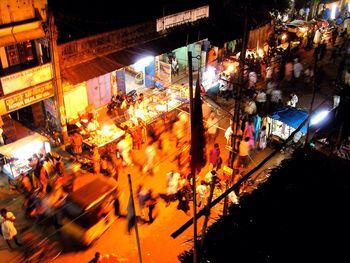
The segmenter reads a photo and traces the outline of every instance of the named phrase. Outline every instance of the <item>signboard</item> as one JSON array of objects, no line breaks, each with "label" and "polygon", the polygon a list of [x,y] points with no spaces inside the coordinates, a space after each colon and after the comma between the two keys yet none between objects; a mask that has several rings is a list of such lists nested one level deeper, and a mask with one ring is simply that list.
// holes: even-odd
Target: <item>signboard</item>
[{"label": "signboard", "polygon": [[43,65],[26,70],[13,74],[6,76],[1,78],[1,82],[3,90],[4,95],[5,95],[42,83],[52,79],[51,63]]},{"label": "signboard", "polygon": [[0,107],[1,111],[0,112],[1,115],[9,112],[17,110],[35,103],[50,97],[54,96],[53,83],[50,81],[31,88],[21,92],[14,95],[12,95],[2,99],[2,103],[4,104],[4,107]]},{"label": "signboard", "polygon": [[181,12],[177,13],[157,19],[156,28],[157,32],[186,23],[188,23],[193,22],[202,18],[206,18],[209,17],[209,6],[204,6],[198,8]]},{"label": "signboard", "polygon": [[159,78],[164,85],[167,86],[171,84],[171,64],[163,62],[164,61],[159,61],[158,74]]}]

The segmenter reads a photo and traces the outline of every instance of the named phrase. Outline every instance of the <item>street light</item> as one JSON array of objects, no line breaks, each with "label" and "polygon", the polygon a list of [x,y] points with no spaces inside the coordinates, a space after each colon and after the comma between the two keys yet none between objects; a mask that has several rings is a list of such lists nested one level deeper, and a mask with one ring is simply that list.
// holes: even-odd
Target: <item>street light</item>
[{"label": "street light", "polygon": [[315,115],[316,116],[311,117],[310,124],[313,125],[319,124],[321,122],[328,116],[329,111],[327,110],[323,110],[319,112]]}]

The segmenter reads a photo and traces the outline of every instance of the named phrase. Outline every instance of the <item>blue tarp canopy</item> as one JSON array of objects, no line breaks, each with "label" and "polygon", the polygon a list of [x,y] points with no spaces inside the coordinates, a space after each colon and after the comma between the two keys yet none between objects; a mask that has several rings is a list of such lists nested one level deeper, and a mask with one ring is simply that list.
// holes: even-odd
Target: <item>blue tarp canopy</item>
[{"label": "blue tarp canopy", "polygon": [[[307,111],[292,107],[282,107],[271,113],[270,116],[271,118],[282,122],[291,127],[295,129],[297,129],[302,122],[307,118],[308,113]],[[304,134],[306,134],[307,129],[307,125],[305,124],[301,129],[300,131]]]}]

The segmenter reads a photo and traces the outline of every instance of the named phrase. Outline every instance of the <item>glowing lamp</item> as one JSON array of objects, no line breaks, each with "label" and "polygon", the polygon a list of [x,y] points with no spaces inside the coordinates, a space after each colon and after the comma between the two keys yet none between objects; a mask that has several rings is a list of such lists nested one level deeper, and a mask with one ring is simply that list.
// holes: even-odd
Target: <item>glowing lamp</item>
[{"label": "glowing lamp", "polygon": [[332,6],[330,18],[333,19],[335,19],[337,6],[338,5],[334,4]]},{"label": "glowing lamp", "polygon": [[150,65],[150,64],[154,59],[154,57],[150,56],[146,56],[148,57],[145,57],[137,61],[134,65],[134,69],[137,71],[143,71],[143,69],[149,65]]},{"label": "glowing lamp", "polygon": [[204,76],[203,77],[206,81],[206,82],[211,84],[213,81],[215,77],[215,68],[214,68],[210,66],[209,65],[206,72],[204,72]]},{"label": "glowing lamp", "polygon": [[321,111],[311,118],[311,122],[310,120],[311,125],[315,125],[319,123],[326,118],[329,112],[328,110],[324,110],[322,111]]},{"label": "glowing lamp", "polygon": [[282,40],[286,40],[287,39],[287,35],[285,34],[284,33],[281,37]]}]

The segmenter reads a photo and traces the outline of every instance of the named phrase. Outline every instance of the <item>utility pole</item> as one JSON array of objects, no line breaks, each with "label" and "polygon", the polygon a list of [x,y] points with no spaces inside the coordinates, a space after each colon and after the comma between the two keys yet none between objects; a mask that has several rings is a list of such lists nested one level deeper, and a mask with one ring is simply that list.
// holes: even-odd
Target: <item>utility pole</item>
[{"label": "utility pole", "polygon": [[[319,73],[317,68],[318,60],[319,53],[321,52],[320,50],[320,46],[318,43],[318,48],[317,46],[318,52],[315,52],[314,57],[314,67],[313,86],[313,90],[311,102],[310,104],[309,115],[312,113],[313,109],[314,102],[316,94],[316,87],[318,80],[319,76],[317,76],[321,73]],[[311,116],[309,120],[307,123],[307,130],[305,142],[304,147],[307,147],[310,141],[310,122]]]},{"label": "utility pole", "polygon": [[236,149],[236,144],[237,136],[239,125],[241,101],[242,97],[242,89],[244,85],[244,70],[246,50],[248,35],[249,34],[248,29],[248,21],[247,6],[245,5],[244,9],[245,15],[244,26],[244,30],[242,44],[242,48],[240,56],[240,80],[238,86],[237,95],[235,101],[234,110],[234,114],[232,120],[232,126],[231,126],[233,133],[231,137],[231,150],[230,152],[228,166],[233,169],[233,163],[238,149]]},{"label": "utility pole", "polygon": [[64,97],[59,63],[59,55],[57,49],[57,29],[54,23],[54,17],[50,11],[48,13],[48,30],[49,46],[50,50],[52,71],[53,77],[53,81],[55,96],[56,98],[55,105],[58,110],[60,122],[61,126],[60,127],[63,139],[63,145],[68,142],[69,139],[68,134],[67,127],[66,114],[64,102]]},{"label": "utility pole", "polygon": [[[197,263],[197,221],[196,212],[197,214],[196,207],[196,181],[195,174],[196,172],[192,164],[191,167],[192,186],[193,196],[193,215],[194,213],[193,220],[193,263]],[[192,52],[188,50],[188,62],[189,84],[189,98],[190,104],[189,108],[190,116],[191,138],[191,142],[192,140],[192,130],[193,123],[192,119],[193,113],[193,81],[192,60]]]},{"label": "utility pole", "polygon": [[[244,86],[244,71],[246,51],[247,41],[249,36],[248,25],[248,19],[247,4],[244,7],[244,30],[242,44],[242,48],[240,56],[240,79],[237,92],[237,95],[235,99],[234,109],[234,113],[232,121],[231,128],[233,133],[231,136],[231,149],[229,154],[228,167],[233,168],[234,160],[238,152],[238,149],[236,149],[236,146],[238,131],[240,124],[240,115],[242,96],[242,90]],[[226,196],[224,200],[223,215],[227,215],[228,200],[228,196]]]}]

